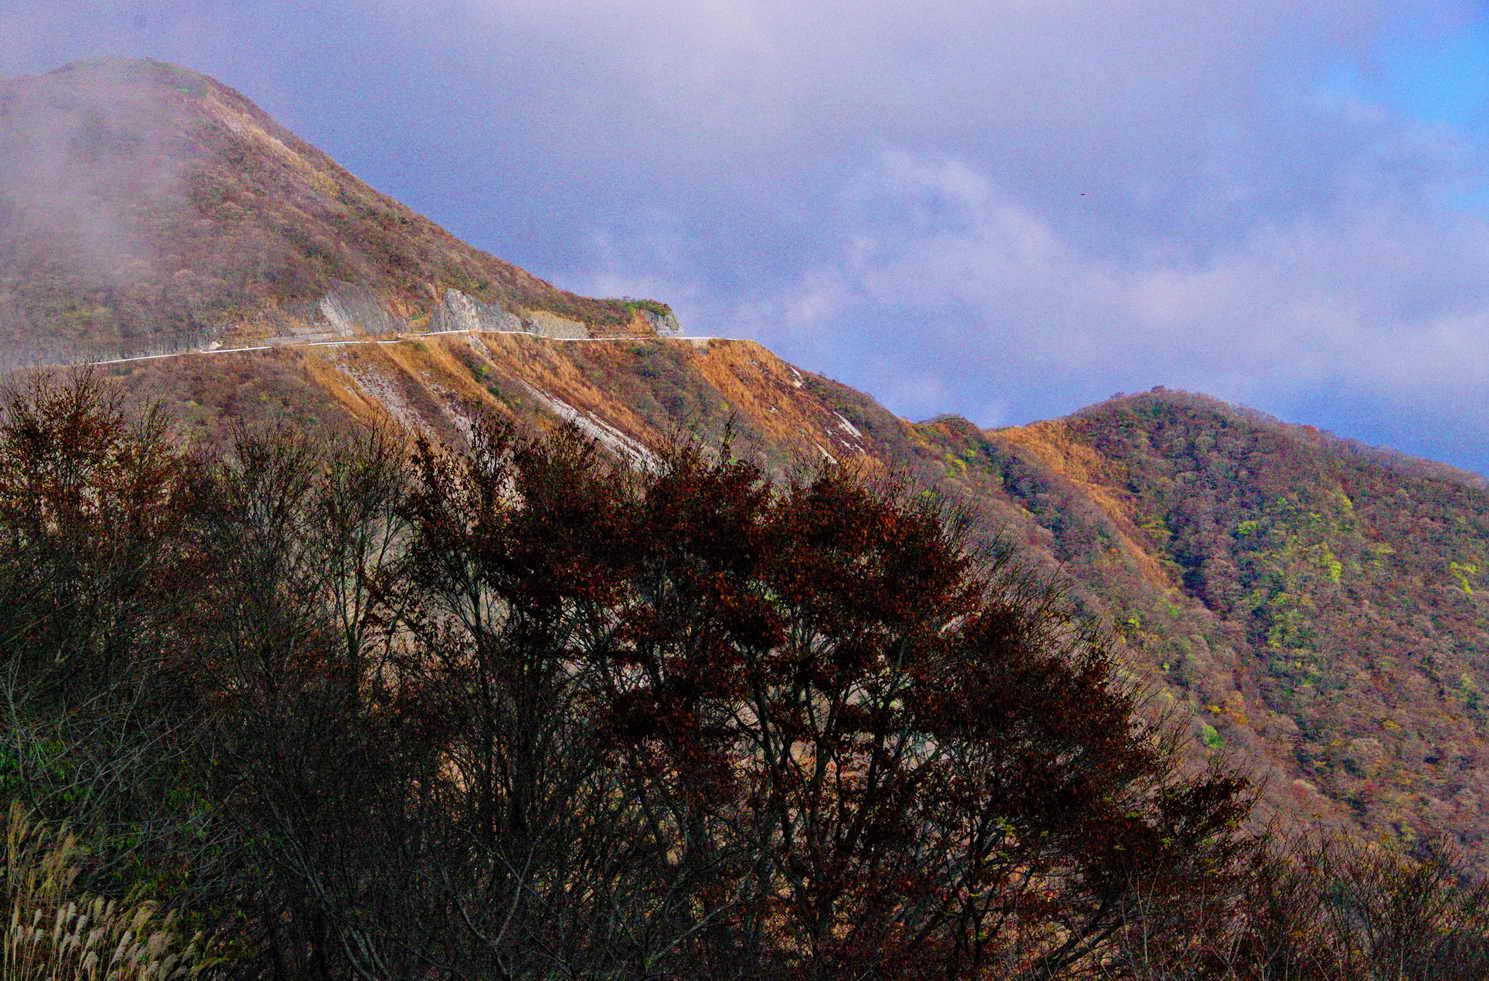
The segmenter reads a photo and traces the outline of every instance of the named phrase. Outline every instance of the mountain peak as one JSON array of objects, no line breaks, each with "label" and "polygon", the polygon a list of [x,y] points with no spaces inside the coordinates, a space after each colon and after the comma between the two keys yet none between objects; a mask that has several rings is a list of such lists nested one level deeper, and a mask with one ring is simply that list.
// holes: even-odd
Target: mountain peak
[{"label": "mountain peak", "polygon": [[1311,425],[1286,422],[1257,409],[1224,401],[1204,394],[1158,386],[1146,392],[1133,394],[1119,393],[1106,400],[1079,410],[1062,421],[1094,433],[1118,424],[1148,428],[1180,426],[1198,432],[1214,432],[1217,428],[1234,427],[1256,430],[1319,453],[1341,459],[1359,459],[1402,474],[1446,481],[1482,490],[1489,487],[1489,478],[1434,461],[1412,457],[1391,449],[1348,439]]},{"label": "mountain peak", "polygon": [[321,151],[291,133],[243,95],[205,75],[166,62],[110,57],[71,63],[47,74],[0,80],[0,349],[6,362],[76,360],[196,346],[215,340],[427,328],[443,316],[471,315],[518,328],[578,335],[651,334],[676,326],[661,304],[579,297],[462,242],[431,221],[369,187]]},{"label": "mountain peak", "polygon": [[220,85],[209,77],[186,67],[155,59],[110,55],[103,55],[69,62],[46,73],[45,76],[66,76],[95,78],[111,82],[132,81],[147,83],[173,84],[179,82],[187,82],[199,85]]}]

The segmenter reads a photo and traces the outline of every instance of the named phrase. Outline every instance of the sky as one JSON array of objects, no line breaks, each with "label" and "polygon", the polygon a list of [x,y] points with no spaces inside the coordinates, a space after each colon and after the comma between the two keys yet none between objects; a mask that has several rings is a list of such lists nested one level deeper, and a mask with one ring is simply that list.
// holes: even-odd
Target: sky
[{"label": "sky", "polygon": [[988,427],[1062,415],[1112,395],[1160,385],[1210,394],[1344,435],[1489,474],[1489,4],[1406,0],[962,0],[320,0],[0,0],[0,75],[38,73],[98,53],[156,57],[201,70],[238,89],[360,177],[483,248],[577,293],[658,298],[674,305],[688,333],[755,338],[793,362],[865,391],[908,419],[955,412]]}]

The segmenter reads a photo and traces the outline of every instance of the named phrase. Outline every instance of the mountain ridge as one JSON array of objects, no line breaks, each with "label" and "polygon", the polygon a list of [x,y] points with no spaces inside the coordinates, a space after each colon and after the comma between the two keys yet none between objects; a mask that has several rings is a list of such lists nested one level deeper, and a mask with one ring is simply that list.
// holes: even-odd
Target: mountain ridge
[{"label": "mountain ridge", "polygon": [[1078,417],[1096,413],[1113,403],[1129,403],[1155,399],[1209,406],[1215,410],[1233,415],[1263,426],[1291,427],[1299,437],[1307,437],[1321,446],[1331,447],[1341,452],[1369,459],[1378,464],[1407,473],[1436,476],[1480,489],[1489,489],[1489,476],[1431,459],[1411,456],[1390,447],[1371,444],[1322,429],[1306,423],[1291,423],[1258,409],[1238,403],[1231,403],[1206,394],[1158,385],[1144,393],[1120,393],[1108,399],[1078,409],[1063,418]]},{"label": "mountain ridge", "polygon": [[[352,177],[227,87],[164,63],[107,61],[0,84],[0,121],[27,121],[94,210],[47,197],[60,186],[56,173],[0,177],[0,214],[49,207],[75,224],[57,233],[80,249],[73,265],[30,224],[0,226],[0,356],[17,363],[56,342],[101,362],[124,344],[192,350],[241,342],[261,349],[106,365],[99,369],[138,401],[163,403],[183,438],[222,441],[239,425],[284,424],[323,433],[385,422],[458,444],[483,412],[542,429],[572,423],[618,455],[641,461],[681,433],[708,441],[724,433],[778,474],[828,458],[904,476],[968,511],[980,542],[1013,545],[1031,569],[1064,582],[1073,603],[1108,626],[1128,648],[1131,671],[1182,721],[1196,766],[1218,754],[1242,761],[1264,785],[1264,814],[1361,830],[1408,848],[1434,832],[1449,832],[1489,866],[1489,822],[1479,800],[1489,769],[1489,497],[1482,477],[1360,444],[1191,393],[1161,390],[1103,401],[1060,419],[990,430],[949,415],[913,424],[853,389],[785,362],[754,341],[663,336],[676,326],[663,304],[579,298],[466,245]],[[138,208],[105,178],[170,152],[165,181],[138,185]],[[216,243],[206,254],[148,252],[160,244]],[[96,126],[89,114],[117,96],[126,106]],[[0,163],[12,158],[27,132],[0,137]],[[567,332],[607,340],[601,344],[554,343]],[[316,339],[392,339],[399,343],[316,344]],[[147,274],[129,279],[136,258]]]}]

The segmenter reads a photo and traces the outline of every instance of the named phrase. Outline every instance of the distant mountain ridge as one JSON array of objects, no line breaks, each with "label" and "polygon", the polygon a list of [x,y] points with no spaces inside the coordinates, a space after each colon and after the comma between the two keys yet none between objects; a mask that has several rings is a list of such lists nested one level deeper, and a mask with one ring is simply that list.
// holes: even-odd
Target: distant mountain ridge
[{"label": "distant mountain ridge", "polygon": [[1450,829],[1479,849],[1487,826],[1479,797],[1488,784],[1485,711],[1480,693],[1489,652],[1489,497],[1473,474],[1383,453],[1183,393],[1160,392],[1118,400],[1004,436],[1046,462],[1062,443],[1088,465],[1051,467],[1083,481],[1085,497],[1115,503],[1141,534],[1133,540],[1161,571],[1156,590],[1122,589],[1100,571],[1099,548],[1082,547],[1074,528],[1055,535],[1063,567],[1119,607],[1109,614],[1160,671],[1165,691],[1194,698],[1210,741],[1261,749],[1293,777],[1300,799],[1318,789],[1376,832],[1403,841]]},{"label": "distant mountain ridge", "polygon": [[[868,396],[785,362],[754,342],[681,338],[662,304],[579,298],[466,245],[357,180],[232,91],[201,75],[153,62],[104,61],[0,85],[0,357],[13,363],[45,350],[109,354],[120,348],[274,340],[269,350],[129,363],[105,369],[134,397],[163,401],[186,439],[220,440],[236,422],[280,422],[319,432],[389,421],[458,443],[482,411],[540,427],[574,423],[613,452],[640,461],[680,433],[711,439],[730,427],[737,448],[779,470],[828,458],[853,461],[873,472],[896,471],[967,509],[979,537],[1014,544],[1023,562],[1068,584],[1071,598],[1125,639],[1134,672],[1185,725],[1196,764],[1219,752],[1245,763],[1264,785],[1265,816],[1355,828],[1409,848],[1431,832],[1453,833],[1486,869],[1489,865],[1489,497],[1483,477],[1365,446],[1190,393],[1159,390],[1110,400],[1063,419],[988,431],[952,415],[916,424],[893,415]],[[3,176],[25,142],[23,122],[53,157],[52,169]],[[403,332],[400,343],[311,347],[296,340]],[[569,344],[556,338],[578,331],[611,341]]]},{"label": "distant mountain ridge", "polygon": [[[1146,396],[1160,395],[1177,402],[1186,402],[1236,416],[1264,427],[1278,427],[1314,441],[1321,447],[1327,447],[1350,456],[1356,456],[1409,475],[1438,477],[1481,489],[1489,489],[1489,476],[1461,469],[1445,463],[1413,457],[1391,448],[1369,444],[1321,430],[1309,425],[1291,424],[1254,408],[1228,403],[1203,394],[1157,386]],[[1108,400],[1077,411],[1074,417],[1098,414],[1109,404],[1145,396],[1119,394]]]}]

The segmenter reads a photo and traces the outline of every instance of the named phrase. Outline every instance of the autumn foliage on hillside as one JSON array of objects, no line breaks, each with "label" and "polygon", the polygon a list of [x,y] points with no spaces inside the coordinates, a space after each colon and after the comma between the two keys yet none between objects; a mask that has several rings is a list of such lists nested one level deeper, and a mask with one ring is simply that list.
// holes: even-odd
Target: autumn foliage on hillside
[{"label": "autumn foliage on hillside", "polygon": [[[1489,499],[1469,475],[1359,447],[1304,427],[1287,426],[1183,393],[1157,393],[1093,408],[1067,421],[1072,437],[1106,461],[1116,487],[1129,496],[1146,544],[1168,569],[1174,585],[1199,602],[1178,616],[1146,617],[1147,629],[1168,637],[1156,645],[1168,684],[1196,694],[1222,736],[1242,741],[1250,728],[1291,753],[1299,775],[1342,803],[1359,824],[1408,846],[1435,833],[1451,832],[1484,863],[1486,824],[1480,793],[1489,759],[1489,715],[1483,702],[1489,618],[1484,576],[1489,564]],[[1234,665],[1248,665],[1244,679]]]},{"label": "autumn foliage on hillside", "polygon": [[245,432],[222,454],[183,450],[158,416],[132,417],[89,378],[41,382],[10,400],[0,432],[0,788],[51,822],[68,822],[88,848],[75,885],[89,895],[162,900],[189,930],[208,930],[236,976],[265,978],[749,978],[1350,977],[1394,963],[1381,977],[1477,977],[1485,963],[1483,897],[1430,855],[1408,860],[1327,845],[1289,853],[1243,830],[1249,791],[1233,773],[1180,771],[1166,728],[1145,712],[1104,639],[1003,553],[972,549],[954,512],[910,487],[829,465],[777,482],[722,447],[676,446],[651,470],[621,469],[575,432],[523,433],[487,421],[458,449],[376,432],[321,445],[289,432]]}]

